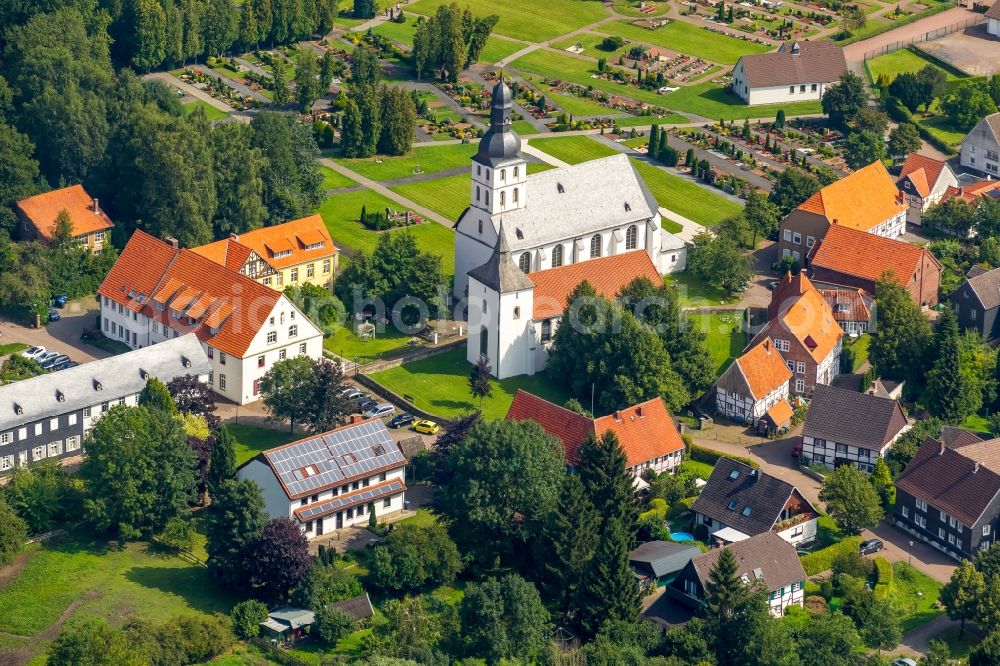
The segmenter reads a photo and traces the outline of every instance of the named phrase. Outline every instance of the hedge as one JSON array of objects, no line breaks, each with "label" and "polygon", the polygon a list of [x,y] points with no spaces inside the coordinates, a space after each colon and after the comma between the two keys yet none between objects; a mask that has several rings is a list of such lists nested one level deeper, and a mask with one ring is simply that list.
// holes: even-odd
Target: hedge
[{"label": "hedge", "polygon": [[876,583],[891,586],[893,580],[893,571],[892,566],[883,556],[874,558],[876,577]]},{"label": "hedge", "polygon": [[837,543],[809,554],[801,557],[801,563],[807,575],[815,575],[831,568],[833,560],[840,554],[858,550],[861,542],[860,537],[848,537]]},{"label": "hedge", "polygon": [[898,122],[907,122],[913,124],[917,127],[919,135],[926,141],[933,146],[946,154],[950,155],[954,153],[954,149],[949,145],[930,133],[909,111],[897,98],[890,96],[885,99],[884,106],[886,112],[890,117]]},{"label": "hedge", "polygon": [[880,583],[875,585],[873,592],[874,592],[874,598],[879,601],[883,601],[889,599],[890,587],[888,584]]},{"label": "hedge", "polygon": [[667,518],[670,519],[678,517],[689,510],[696,497],[689,497],[681,500],[670,506],[667,512]]},{"label": "hedge", "polygon": [[759,464],[748,458],[732,455],[690,443],[688,446],[688,457],[692,460],[712,465],[716,464],[721,457],[730,458],[747,465],[755,469],[759,469]]}]

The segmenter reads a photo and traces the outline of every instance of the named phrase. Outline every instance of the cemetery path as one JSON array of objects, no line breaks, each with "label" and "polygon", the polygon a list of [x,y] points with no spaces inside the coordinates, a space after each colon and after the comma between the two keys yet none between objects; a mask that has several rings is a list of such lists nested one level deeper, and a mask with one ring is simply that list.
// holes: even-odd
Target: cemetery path
[{"label": "cemetery path", "polygon": [[173,76],[168,72],[155,72],[147,75],[144,78],[161,81],[170,86],[179,90],[192,97],[204,102],[225,113],[232,113],[236,110],[227,104],[213,97],[206,92]]}]

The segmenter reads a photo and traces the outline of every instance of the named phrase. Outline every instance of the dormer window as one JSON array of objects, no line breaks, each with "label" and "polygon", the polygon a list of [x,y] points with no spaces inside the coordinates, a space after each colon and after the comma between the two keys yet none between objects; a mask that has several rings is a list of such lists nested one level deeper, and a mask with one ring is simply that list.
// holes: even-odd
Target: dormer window
[{"label": "dormer window", "polygon": [[62,391],[58,390],[56,392],[56,398],[58,402],[64,402],[65,400],[65,395]]},{"label": "dormer window", "polygon": [[19,415],[23,415],[23,407],[19,404],[15,403],[14,408],[15,414]]},{"label": "dormer window", "polygon": [[305,250],[316,250],[325,247],[325,241],[321,241],[319,242],[310,244],[305,246]]},{"label": "dormer window", "polygon": [[94,389],[97,391],[102,391],[103,387],[100,381],[96,380],[94,380]]},{"label": "dormer window", "polygon": [[746,506],[742,511],[742,516],[746,517],[750,516],[752,510],[750,506]]},{"label": "dormer window", "polygon": [[287,257],[292,255],[292,249],[287,249],[285,250],[281,250],[273,253],[273,258],[282,258]]},{"label": "dormer window", "polygon": [[730,472],[729,477],[731,480],[735,480],[739,475],[739,469],[735,469]]}]

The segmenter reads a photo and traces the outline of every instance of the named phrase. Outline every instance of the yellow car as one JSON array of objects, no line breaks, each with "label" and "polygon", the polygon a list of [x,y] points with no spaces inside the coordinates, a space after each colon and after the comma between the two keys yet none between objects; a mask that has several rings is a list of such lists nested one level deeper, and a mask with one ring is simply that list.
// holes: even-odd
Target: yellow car
[{"label": "yellow car", "polygon": [[419,420],[413,424],[412,429],[417,432],[431,435],[435,435],[440,431],[440,427],[436,422],[428,420]]}]

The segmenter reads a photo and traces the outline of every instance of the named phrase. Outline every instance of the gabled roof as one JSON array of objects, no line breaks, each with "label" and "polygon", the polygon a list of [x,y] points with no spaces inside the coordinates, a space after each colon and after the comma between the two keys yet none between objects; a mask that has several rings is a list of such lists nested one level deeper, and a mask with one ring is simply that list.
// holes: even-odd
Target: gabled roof
[{"label": "gabled roof", "polygon": [[638,250],[611,256],[588,260],[532,273],[529,278],[535,285],[533,297],[533,320],[537,321],[551,317],[562,315],[567,305],[566,299],[577,286],[584,281],[589,282],[599,295],[613,299],[629,282],[638,277],[646,277],[656,286],[662,286],[663,280],[646,251]]},{"label": "gabled roof", "polygon": [[498,236],[493,252],[486,262],[468,272],[469,277],[498,293],[504,293],[532,289],[534,284],[515,263],[512,259],[503,229],[503,221],[500,221]]},{"label": "gabled roof", "polygon": [[[175,248],[137,229],[98,290],[100,294],[132,311],[141,313],[175,330],[186,328],[197,335],[200,340],[241,359],[283,295],[217,263],[191,250]],[[312,325],[304,315],[297,321],[301,330]],[[180,315],[180,319],[171,315],[171,310]],[[185,323],[190,316],[194,323]]]},{"label": "gabled roof", "polygon": [[879,160],[821,189],[800,205],[797,209],[822,215],[832,224],[864,231],[873,228],[907,209],[907,205],[891,176]]},{"label": "gabled roof", "polygon": [[760,400],[782,385],[787,383],[792,376],[791,372],[770,339],[766,337],[742,355],[723,373],[739,372],[754,400]]},{"label": "gabled roof", "polygon": [[58,372],[45,374],[0,386],[0,432],[46,418],[75,411],[104,402],[113,402],[122,397],[139,393],[151,377],[166,383],[180,376],[190,374],[196,376],[207,375],[211,370],[211,365],[201,345],[195,336],[189,334],[140,349],[84,364]]},{"label": "gabled roof", "polygon": [[771,294],[771,298],[768,308],[768,319],[774,319],[780,313],[787,302],[793,301],[807,291],[814,288],[804,271],[800,271],[794,275],[789,271],[782,275]]},{"label": "gabled roof", "polygon": [[837,225],[831,225],[823,239],[814,250],[810,262],[812,268],[821,268],[873,281],[878,280],[885,271],[892,271],[901,285],[907,286],[920,267],[922,260],[926,257],[935,264],[941,265],[926,249],[912,244],[871,234]]},{"label": "gabled roof", "polygon": [[872,450],[879,451],[907,426],[907,418],[896,400],[825,385],[816,385],[802,435]]},{"label": "gabled roof", "polygon": [[809,280],[800,271],[791,284],[800,283],[802,288],[781,302],[778,315],[759,332],[750,345],[767,337],[774,339],[784,338],[786,332],[795,338],[808,352],[817,363],[825,359],[834,349],[843,336],[843,330],[835,320],[831,307]]},{"label": "gabled roof", "polygon": [[932,438],[927,438],[896,480],[897,487],[918,499],[925,501],[936,509],[944,511],[960,520],[967,527],[972,527],[978,522],[989,505],[1000,491],[1000,439],[967,443],[957,448],[950,447]]},{"label": "gabled roof", "polygon": [[1000,268],[981,273],[966,280],[968,285],[982,305],[984,309],[989,310],[1000,307]]},{"label": "gabled roof", "polygon": [[54,235],[57,217],[62,210],[66,210],[69,214],[72,224],[74,238],[101,230],[109,229],[114,226],[110,219],[99,207],[96,200],[91,197],[80,184],[37,195],[18,201],[16,206],[46,240],[52,241]]},{"label": "gabled roof", "polygon": [[921,197],[926,197],[935,186],[942,172],[946,168],[950,169],[945,161],[939,160],[914,152],[909,155],[901,170],[898,183],[904,178],[909,177],[914,186]]},{"label": "gabled roof", "polygon": [[[765,532],[742,541],[725,546],[735,557],[737,564],[736,576],[747,580],[752,583],[757,580],[762,580],[767,590],[772,591],[805,581],[806,575],[796,552],[795,547],[773,532]],[[692,558],[691,563],[703,587],[709,579],[709,574],[718,561],[723,549],[717,548]]]},{"label": "gabled roof", "polygon": [[[276,225],[264,227],[192,249],[196,253],[238,271],[245,263],[252,250],[276,270],[314,260],[334,256],[338,251],[321,217],[317,214]],[[290,255],[278,257],[274,254],[287,250]]]},{"label": "gabled roof", "polygon": [[649,570],[655,578],[659,578],[665,575],[679,571],[684,568],[691,559],[701,553],[699,548],[689,543],[685,543],[658,541],[651,541],[642,544],[629,553],[629,561],[634,565],[638,564]]},{"label": "gabled roof", "polygon": [[776,427],[780,427],[790,422],[794,412],[788,400],[782,399],[775,403],[771,408],[767,410],[766,415]]},{"label": "gabled roof", "polygon": [[[966,136],[967,137],[973,134],[981,125],[985,124],[987,129],[991,132],[995,140],[1000,141],[1000,112],[987,116],[976,125]],[[997,8],[998,3],[994,2],[990,9],[986,14],[987,18],[998,18],[995,13],[1000,12]],[[993,12],[993,16],[989,15]]]},{"label": "gabled roof", "polygon": [[[796,490],[791,484],[730,458],[722,457],[716,464],[705,486],[691,506],[692,510],[708,516],[725,525],[752,536],[770,531],[778,520],[785,505]],[[815,513],[803,496],[802,501]]]},{"label": "gabled roof", "polygon": [[778,50],[770,53],[745,55],[741,58],[748,86],[752,88],[811,83],[831,83],[836,81],[847,68],[846,60],[842,49],[829,40],[822,40],[813,42],[805,41],[782,45]]},{"label": "gabled roof", "polygon": [[635,467],[650,460],[684,449],[684,444],[674,424],[661,399],[657,398],[617,411],[610,415],[594,419],[567,409],[518,388],[506,418],[510,420],[532,420],[538,423],[546,432],[562,441],[567,465],[576,466],[579,448],[590,435],[599,437],[609,431],[615,433],[625,453],[628,467]]},{"label": "gabled roof", "polygon": [[954,186],[949,186],[942,195],[941,203],[953,198],[959,198],[974,207],[978,205],[980,199],[987,197],[995,199],[1000,198],[1000,181],[992,180],[978,181],[956,187]]},{"label": "gabled roof", "polygon": [[[406,464],[406,460],[381,420],[374,419],[348,425],[263,452],[253,459],[262,461],[271,468],[288,498],[293,500],[312,495],[356,479],[370,476],[376,472],[399,468]],[[400,480],[392,479],[384,483]]]},{"label": "gabled roof", "polygon": [[367,593],[362,595],[347,599],[331,604],[331,608],[335,608],[343,611],[358,621],[366,619],[373,616],[374,612],[370,599]]},{"label": "gabled roof", "polygon": [[830,306],[835,320],[839,322],[858,321],[871,321],[871,311],[874,299],[862,289],[839,288],[841,289],[820,289],[820,293]]},{"label": "gabled roof", "polygon": [[993,4],[985,14],[986,18],[1000,19],[1000,3],[993,2]]},{"label": "gabled roof", "polygon": [[984,441],[980,436],[973,432],[953,426],[945,425],[942,429],[940,436],[938,439],[948,447],[957,449],[970,444],[975,444]]}]

